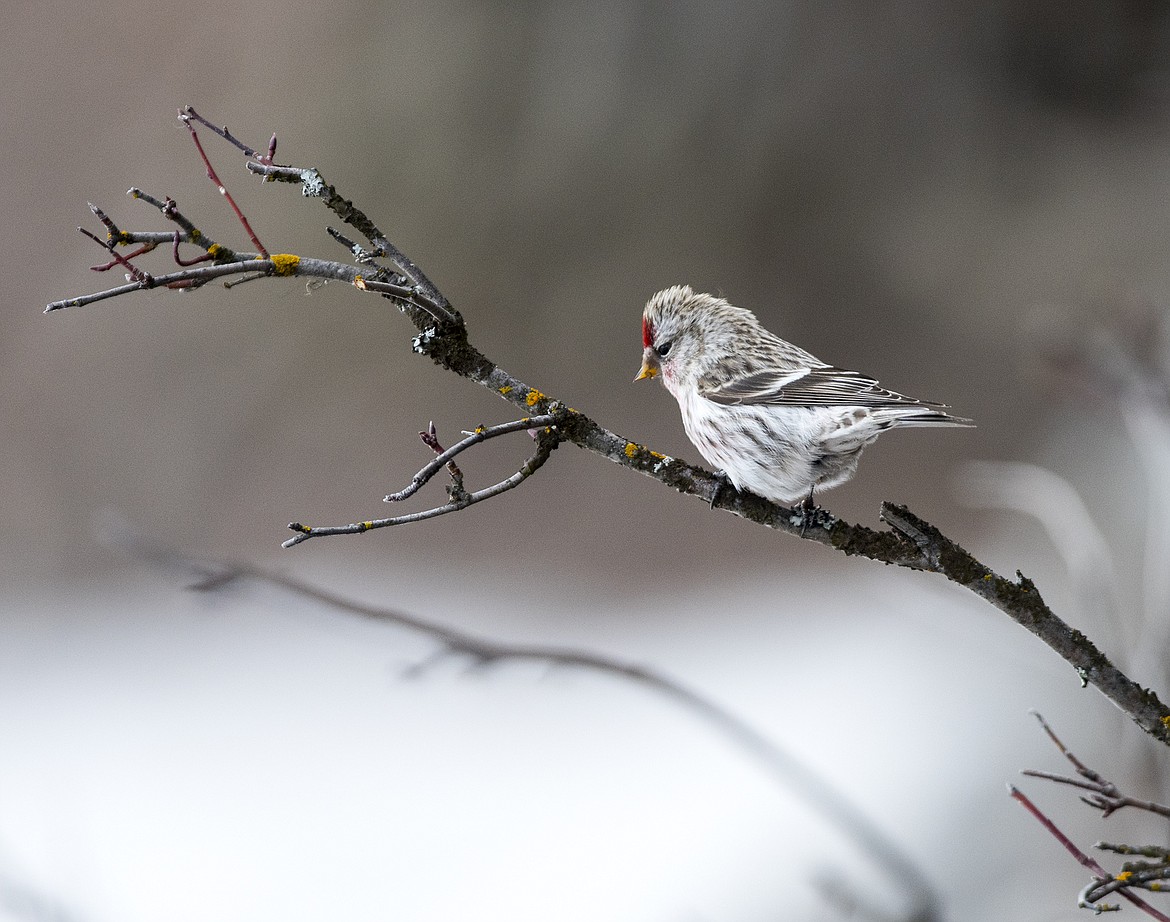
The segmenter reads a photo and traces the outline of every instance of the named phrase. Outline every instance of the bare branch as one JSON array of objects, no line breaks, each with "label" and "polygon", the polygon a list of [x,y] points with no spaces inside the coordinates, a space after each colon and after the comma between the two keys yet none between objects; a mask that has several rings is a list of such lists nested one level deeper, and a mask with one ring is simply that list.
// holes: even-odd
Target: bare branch
[{"label": "bare branch", "polygon": [[[611,431],[502,369],[471,344],[464,320],[429,279],[359,208],[343,197],[316,170],[275,165],[222,130],[216,132],[250,155],[246,168],[270,180],[300,184],[303,194],[317,199],[370,242],[372,258],[388,258],[408,284],[369,275],[370,268],[292,255],[236,254],[238,261],[187,269],[89,295],[54,302],[45,309],[51,312],[161,285],[192,287],[219,276],[260,274],[338,279],[390,299],[418,329],[411,348],[445,369],[485,387],[528,414],[563,413],[556,426],[556,437],[725,511],[764,526],[824,544],[847,555],[862,556],[888,564],[936,573],[974,592],[1041,639],[1072,665],[1083,684],[1093,684],[1144,730],[1166,745],[1170,743],[1170,709],[1152,692],[1125,676],[1089,639],[1059,618],[1045,603],[1033,583],[1018,572],[1015,580],[999,575],[933,526],[899,505],[884,503],[880,514],[893,530],[878,531],[825,516],[810,525],[803,513],[733,489],[707,470],[656,452]],[[471,505],[467,502],[405,517],[320,529],[292,524],[299,534],[284,546],[299,544],[311,535],[356,533],[444,514]],[[120,232],[118,243],[172,242],[173,234]],[[495,496],[522,480],[523,470],[486,491]],[[193,133],[189,119],[209,124],[187,109],[184,120]]]},{"label": "bare branch", "polygon": [[445,464],[453,463],[453,459],[468,448],[487,440],[506,434],[554,425],[562,418],[562,414],[543,414],[489,427],[479,427],[449,449],[443,450],[438,444],[435,436],[433,422],[429,434],[420,433],[420,436],[430,435],[430,440],[424,437],[424,441],[438,453],[436,458],[421,469],[412,479],[411,483],[404,489],[384,496],[384,502],[397,502],[409,498],[431,479]]},{"label": "bare branch", "polygon": [[330,236],[349,250],[358,264],[374,264],[374,254],[367,250],[362,246],[341,233],[335,229],[327,226],[326,231]]},{"label": "bare branch", "polygon": [[[85,228],[79,226],[78,231],[110,252],[113,262],[124,267],[132,280],[142,283],[150,287],[151,276],[132,264],[128,259],[115,251],[113,242],[104,241]],[[94,267],[96,271],[104,271],[104,267]]]},{"label": "bare branch", "polygon": [[1132,807],[1170,818],[1170,807],[1155,802],[1137,799],[1123,794],[1115,784],[1084,764],[1067,748],[1040,714],[1032,711],[1049,738],[1074,767],[1083,780],[1040,770],[1024,769],[1021,774],[1079,788],[1091,792],[1091,796],[1080,798],[1085,803],[1101,811],[1105,818],[1123,807]]},{"label": "bare branch", "polygon": [[1041,466],[1022,462],[996,462],[982,461],[963,464],[958,486],[967,504],[976,508],[1010,510],[1030,516],[1042,526],[1054,548],[1060,555],[1068,578],[1076,590],[1074,595],[1084,612],[1109,618],[1118,636],[1127,628],[1119,616],[1121,607],[1116,568],[1109,545],[1080,494],[1068,480]]},{"label": "bare branch", "polygon": [[[1100,903],[1102,899],[1112,893],[1118,893],[1160,920],[1167,917],[1148,907],[1129,892],[1134,887],[1154,891],[1163,890],[1162,881],[1170,878],[1170,850],[1157,846],[1136,847],[1097,842],[1097,849],[1127,855],[1138,855],[1154,858],[1157,862],[1135,861],[1124,863],[1120,873],[1112,875],[1078,848],[1020,792],[1009,786],[1012,796],[1025,805],[1080,863],[1091,870],[1095,876],[1079,893],[1078,905],[1100,912],[1117,910],[1119,906]],[[1087,804],[1102,810],[1105,817],[1124,806],[1133,806],[1164,816],[1170,816],[1170,809],[1158,804],[1133,799],[1121,794],[1117,787],[1078,759],[1060,739],[1039,713],[1033,712],[1047,736],[1076,770],[1081,779],[1035,770],[1023,770],[1022,774],[1091,791],[1092,796],[1080,798]]]},{"label": "bare branch", "polygon": [[1134,887],[1155,891],[1162,890],[1161,882],[1170,878],[1170,868],[1161,867],[1142,869],[1124,869],[1111,880],[1097,884],[1092,884],[1082,892],[1085,900],[1089,903],[1095,903],[1112,893],[1119,892],[1123,893]]},{"label": "bare branch", "polygon": [[[1114,911],[1120,907],[1107,905],[1094,905],[1094,901],[1089,899],[1089,895],[1095,888],[1112,880],[1112,876],[1093,859],[1078,848],[1035,804],[1013,785],[1008,785],[1009,794],[1016,800],[1081,864],[1095,875],[1095,880],[1081,892],[1078,902],[1079,907],[1092,909],[1098,912]],[[1160,922],[1170,922],[1170,918],[1128,890],[1122,889],[1118,891],[1121,897]]]},{"label": "bare branch", "polygon": [[1103,850],[1124,855],[1140,855],[1158,859],[1162,861],[1170,861],[1170,848],[1159,846],[1142,846],[1138,847],[1101,841],[1096,843],[1094,847]]},{"label": "bare branch", "polygon": [[545,429],[537,436],[537,450],[516,473],[487,488],[453,497],[449,502],[441,506],[419,512],[398,516],[371,520],[340,526],[313,527],[297,522],[290,523],[288,527],[298,534],[282,543],[284,547],[292,547],[311,538],[347,534],[361,534],[371,530],[415,523],[465,509],[470,506],[495,497],[518,486],[542,466],[561,441],[559,434],[550,429]]},{"label": "bare branch", "polygon": [[[339,195],[334,187],[326,182],[317,170],[258,163],[253,161],[246,164],[249,170],[274,181],[298,183],[302,185],[302,194],[308,197],[317,197],[344,222],[354,227],[373,245],[375,258],[386,257],[396,265],[404,276],[413,281],[429,300],[440,308],[450,310],[450,305],[446,298],[420,269],[386,237],[361,209]],[[458,312],[454,312],[454,323],[462,323]]]},{"label": "bare branch", "polygon": [[[447,488],[452,500],[458,500],[466,495],[463,473],[451,456],[446,462],[445,466],[452,480],[452,484]],[[438,438],[437,430],[433,421],[431,421],[428,430],[419,431],[420,439],[438,455],[442,456],[446,453]],[[392,501],[387,495],[383,501]]]},{"label": "bare branch", "polygon": [[256,150],[248,146],[231,134],[226,126],[220,127],[213,124],[195,111],[192,106],[186,105],[180,111],[180,118],[193,120],[198,122],[240,150],[246,157],[255,158],[257,162],[271,164],[275,155],[277,140],[275,133],[271,136],[266,155],[262,155]]},{"label": "bare branch", "polygon": [[[269,257],[268,251],[260,241],[248,220],[216,173],[203,147],[193,123],[194,110],[187,106],[185,110],[179,110],[179,118],[187,128],[191,138],[205,166],[208,178],[216,185],[218,191],[226,200],[237,218],[241,223],[257,251],[265,258]],[[225,127],[220,135],[225,138],[231,138]]]}]

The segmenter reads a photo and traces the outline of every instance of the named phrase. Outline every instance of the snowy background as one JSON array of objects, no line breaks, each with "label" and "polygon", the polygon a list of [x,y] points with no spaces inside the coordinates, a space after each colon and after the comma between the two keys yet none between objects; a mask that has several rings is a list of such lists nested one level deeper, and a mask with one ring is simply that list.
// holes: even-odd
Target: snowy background
[{"label": "snowy background", "polygon": [[[44,303],[119,282],[87,271],[103,254],[73,230],[96,201],[126,228],[167,229],[153,210],[122,195],[131,184],[173,198],[202,227],[231,246],[247,245],[173,114],[187,103],[257,146],[279,133],[278,161],[317,167],[382,226],[465,314],[475,343],[512,373],[643,444],[695,461],[671,399],[658,386],[634,386],[643,301],[668,283],[718,291],[825,360],[873,373],[890,387],[953,404],[978,430],[896,433],[869,450],[856,480],[824,497],[834,513],[875,526],[880,500],[903,501],[1003,573],[1026,572],[1057,611],[1166,698],[1166,465],[1164,306],[1170,302],[1170,21],[1158,2],[885,4],[361,3],[280,7],[214,3],[194,6],[15,4],[0,38],[0,145],[6,170],[0,363],[0,919],[137,920],[741,920],[842,918],[816,885],[825,876],[894,912],[904,898],[837,830],[690,714],[615,678],[522,664],[477,671],[456,658],[427,663],[434,644],[253,582],[192,594],[189,574],[131,558],[100,538],[112,520],[182,554],[268,566],[354,597],[499,639],[567,643],[655,667],[735,712],[855,803],[937,886],[948,919],[1072,919],[1084,873],[1004,792],[1020,767],[1066,768],[1026,712],[1038,708],[1085,760],[1143,797],[1166,799],[1165,755],[1033,637],[955,586],[763,531],[566,446],[534,480],[498,501],[421,526],[280,550],[289,520],[338,524],[385,513],[380,500],[429,458],[414,434],[433,418],[442,436],[512,417],[509,406],[409,353],[410,325],[380,299],[292,280],[143,294],[42,317]],[[270,250],[341,258],[320,205],[248,178],[239,156],[203,133],[216,165]],[[1101,823],[1066,790],[1024,783],[1075,840],[1165,841],[1166,830],[1120,815]],[[503,440],[464,460],[469,487],[495,481],[524,457],[525,444]],[[1056,476],[1039,480],[964,466],[977,460],[1034,464]],[[436,485],[410,508],[443,500]]]}]

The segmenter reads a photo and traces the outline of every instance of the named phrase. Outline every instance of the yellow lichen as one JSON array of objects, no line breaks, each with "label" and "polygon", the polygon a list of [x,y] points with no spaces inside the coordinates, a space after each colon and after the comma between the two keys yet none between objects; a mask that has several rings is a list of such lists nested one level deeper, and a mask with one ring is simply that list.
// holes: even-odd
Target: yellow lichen
[{"label": "yellow lichen", "polygon": [[1161,721],[1166,728],[1170,731],[1170,715],[1161,717]]},{"label": "yellow lichen", "polygon": [[513,390],[513,386],[507,385],[498,389],[499,393],[505,396]]},{"label": "yellow lichen", "polygon": [[650,455],[657,460],[666,460],[666,456],[660,453],[650,450]]},{"label": "yellow lichen", "polygon": [[189,232],[189,241],[194,242],[198,240],[202,237],[202,232],[196,228],[192,228]]},{"label": "yellow lichen", "polygon": [[207,248],[207,252],[213,259],[217,259],[222,251],[222,247],[218,244],[214,243]]},{"label": "yellow lichen", "polygon": [[638,447],[635,443],[627,442],[625,449],[625,453],[628,458],[633,459],[637,453]]},{"label": "yellow lichen", "polygon": [[373,528],[373,521],[365,521],[361,523],[364,530],[369,530]]},{"label": "yellow lichen", "polygon": [[529,407],[533,407],[540,401],[546,399],[544,394],[535,389],[530,389],[526,397],[526,402]]},{"label": "yellow lichen", "polygon": [[275,274],[279,276],[290,276],[295,274],[300,261],[299,256],[292,254],[274,254],[270,257]]},{"label": "yellow lichen", "polygon": [[1125,871],[1116,875],[1115,879],[1119,881],[1125,881],[1129,880],[1132,876],[1132,871]]}]

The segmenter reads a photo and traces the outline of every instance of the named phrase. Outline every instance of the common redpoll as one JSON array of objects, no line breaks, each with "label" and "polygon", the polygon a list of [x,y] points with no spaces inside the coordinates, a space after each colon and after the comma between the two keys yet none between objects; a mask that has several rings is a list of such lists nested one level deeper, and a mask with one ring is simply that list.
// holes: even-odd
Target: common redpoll
[{"label": "common redpoll", "polygon": [[738,490],[747,490],[772,501],[786,503],[803,500],[805,510],[813,510],[812,493],[847,481],[855,472],[862,450],[887,429],[904,426],[972,426],[972,421],[944,413],[945,405],[919,400],[885,389],[869,376],[828,365],[763,328],[753,313],[708,294],[697,294],[689,286],[675,286],[654,294],[644,309],[642,325],[644,353],[638,380],[659,376],[679,404],[686,434],[705,459],[720,469]]}]

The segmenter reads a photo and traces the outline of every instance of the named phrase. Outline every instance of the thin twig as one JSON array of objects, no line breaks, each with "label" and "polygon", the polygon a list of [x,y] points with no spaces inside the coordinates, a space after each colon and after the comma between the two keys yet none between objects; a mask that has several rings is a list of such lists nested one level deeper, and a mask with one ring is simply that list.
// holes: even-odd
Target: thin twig
[{"label": "thin twig", "polygon": [[1033,716],[1037,719],[1047,736],[1073,766],[1081,778],[1073,778],[1041,770],[1028,769],[1022,770],[1021,774],[1075,787],[1092,792],[1092,796],[1080,798],[1083,802],[1101,811],[1105,817],[1124,807],[1132,807],[1170,818],[1170,807],[1156,802],[1136,799],[1122,793],[1117,785],[1083,763],[1061,740],[1038,712],[1032,711]]},{"label": "thin twig", "polygon": [[1095,903],[1112,893],[1119,892],[1125,893],[1128,888],[1136,887],[1157,892],[1162,890],[1161,882],[1170,879],[1170,868],[1162,867],[1137,870],[1126,869],[1108,881],[1092,885],[1083,892],[1088,902]]},{"label": "thin twig", "polygon": [[1137,847],[1124,844],[1119,844],[1100,841],[1094,844],[1095,848],[1123,855],[1140,855],[1170,862],[1170,849],[1163,846],[1143,846]]},{"label": "thin twig", "polygon": [[91,202],[88,206],[92,212],[107,230],[107,236],[110,241],[118,241],[121,237],[121,231],[109,216],[98,206]]},{"label": "thin twig", "polygon": [[297,534],[283,543],[283,547],[292,547],[310,538],[346,534],[361,534],[371,530],[415,523],[462,510],[470,506],[495,497],[518,486],[542,466],[560,442],[560,436],[546,429],[538,436],[536,452],[513,474],[501,481],[481,490],[468,493],[441,506],[406,515],[371,520],[340,526],[313,527],[297,522],[290,523],[288,527]]},{"label": "thin twig", "polygon": [[465,438],[445,451],[440,448],[436,457],[416,473],[407,488],[384,496],[384,502],[398,502],[409,498],[431,479],[446,464],[465,450],[486,440],[511,433],[554,425],[562,417],[558,414],[542,414],[488,427],[479,427]]},{"label": "thin twig", "polygon": [[[327,226],[326,231],[331,237],[351,252],[358,264],[365,265],[376,264],[374,261],[374,255],[359,244],[352,240],[335,229]],[[401,278],[406,281],[405,277],[399,276],[395,276]]]},{"label": "thin twig", "polygon": [[185,116],[200,123],[240,150],[246,157],[255,158],[258,163],[271,164],[276,150],[277,138],[274,132],[270,139],[266,155],[262,155],[255,149],[248,146],[231,134],[226,126],[216,126],[198,113],[189,104],[182,108],[180,117]]},{"label": "thin twig", "polygon": [[456,315],[426,292],[420,285],[406,286],[379,280],[362,278],[355,284],[361,289],[390,295],[413,303],[427,311],[438,321],[451,324],[457,322]]},{"label": "thin twig", "polygon": [[121,264],[123,259],[128,260],[132,260],[152,252],[159,244],[155,242],[148,242],[131,252],[123,255],[121,254],[112,253],[112,258],[106,263],[88,267],[92,270],[90,271],[101,272],[105,272]]},{"label": "thin twig", "polygon": [[[104,249],[108,251],[115,262],[125,268],[133,281],[141,284],[145,287],[153,287],[151,275],[135,266],[125,257],[115,251],[115,242],[109,241],[104,241],[84,227],[78,227],[78,231],[95,242]],[[104,271],[99,268],[94,271]]]},{"label": "thin twig", "polygon": [[[263,258],[257,254],[237,252],[238,261],[186,269],[163,275],[153,276],[149,284],[135,282],[98,292],[49,303],[43,311],[46,313],[88,304],[155,287],[173,287],[198,285],[210,280],[231,275],[249,275],[257,272],[270,276],[299,276],[342,281],[351,283],[360,276],[360,269],[347,263],[281,254]],[[173,232],[154,234],[141,234],[125,232],[136,240],[143,236],[169,243],[173,240]]]},{"label": "thin twig", "polygon": [[374,257],[386,257],[396,265],[402,274],[414,282],[423,295],[439,310],[449,312],[453,317],[453,323],[461,323],[458,313],[452,310],[448,300],[413,261],[388,239],[371,219],[351,201],[340,196],[332,185],[326,182],[318,170],[258,163],[251,160],[247,165],[248,170],[276,181],[299,183],[305,196],[318,198],[344,222],[356,228],[372,244]]},{"label": "thin twig", "polygon": [[[268,251],[260,241],[248,220],[216,173],[202,145],[192,121],[195,117],[194,111],[188,107],[186,111],[180,109],[179,118],[187,128],[199,154],[205,166],[208,178],[215,184],[220,194],[224,196],[232,210],[244,228],[257,251],[265,258],[269,257]],[[220,136],[230,138],[225,128]]]},{"label": "thin twig", "polygon": [[[1110,881],[1112,877],[1099,863],[1079,849],[1031,800],[1014,786],[1008,784],[1009,795],[1016,800],[1081,864],[1094,874],[1097,880],[1082,892],[1082,901],[1079,905],[1099,911],[1107,911],[1117,907],[1095,906],[1087,899],[1087,892],[1093,887]],[[1170,918],[1128,890],[1121,889],[1119,895],[1160,922],[1170,922]]]},{"label": "thin twig", "polygon": [[[448,460],[445,466],[451,478],[452,482],[448,489],[448,494],[453,502],[461,502],[467,495],[464,485],[463,473],[454,460]],[[439,440],[435,424],[431,420],[428,430],[419,431],[420,439],[438,455],[443,455],[445,450]]]}]

